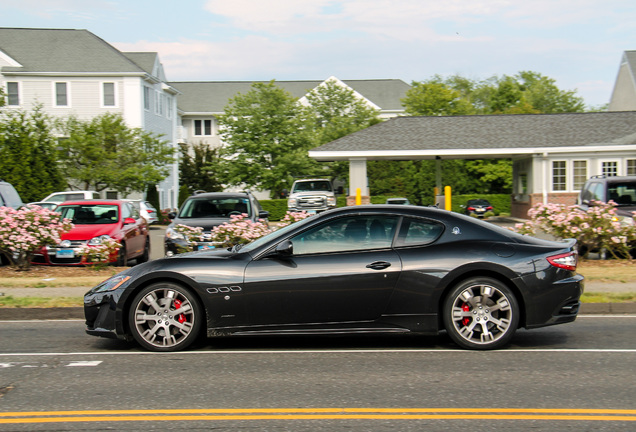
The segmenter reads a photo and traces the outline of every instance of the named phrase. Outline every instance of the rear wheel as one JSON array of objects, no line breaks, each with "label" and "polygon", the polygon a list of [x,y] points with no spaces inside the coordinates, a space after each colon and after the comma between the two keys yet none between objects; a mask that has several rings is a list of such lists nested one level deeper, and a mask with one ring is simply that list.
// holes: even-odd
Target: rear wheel
[{"label": "rear wheel", "polygon": [[197,298],[187,289],[179,285],[171,283],[156,283],[145,288],[135,296],[128,314],[129,324],[134,339],[143,347],[152,351],[177,351],[185,349],[196,339],[203,321],[203,314]]},{"label": "rear wheel", "polygon": [[464,348],[482,350],[495,349],[505,345],[511,340],[517,328],[519,320],[519,309],[517,300],[511,290],[503,283],[495,279],[484,277],[475,277],[462,282],[453,289],[445,300],[443,308],[443,318],[445,327],[450,337],[459,345]]}]

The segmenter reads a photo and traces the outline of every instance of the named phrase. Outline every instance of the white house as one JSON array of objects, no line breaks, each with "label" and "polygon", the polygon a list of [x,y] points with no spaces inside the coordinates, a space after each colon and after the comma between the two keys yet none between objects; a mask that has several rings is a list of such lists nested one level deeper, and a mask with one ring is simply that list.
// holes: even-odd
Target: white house
[{"label": "white house", "polygon": [[[87,30],[0,28],[0,84],[4,89],[7,96],[5,109],[30,109],[40,103],[47,114],[57,117],[76,116],[81,119],[89,119],[107,112],[120,113],[130,127],[138,127],[150,132],[162,134],[164,139],[176,147],[178,128],[177,99],[178,91],[168,84],[157,53],[127,53],[121,52]],[[178,191],[178,166],[175,160],[168,178],[158,185],[161,208],[177,207]],[[105,191],[105,197],[117,198],[117,191]]]}]

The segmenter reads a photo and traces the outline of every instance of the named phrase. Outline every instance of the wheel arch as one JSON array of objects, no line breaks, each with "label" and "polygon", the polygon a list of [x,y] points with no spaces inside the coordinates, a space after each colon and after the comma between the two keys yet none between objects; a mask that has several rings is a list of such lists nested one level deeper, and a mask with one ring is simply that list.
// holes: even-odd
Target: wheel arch
[{"label": "wheel arch", "polygon": [[515,296],[519,306],[519,327],[525,327],[526,323],[526,305],[525,300],[520,287],[514,282],[519,280],[517,276],[506,271],[503,272],[498,269],[487,267],[483,268],[471,268],[455,274],[449,274],[443,281],[443,289],[437,303],[438,329],[444,329],[443,318],[443,306],[445,301],[454,287],[466,280],[475,277],[488,277],[497,280],[508,287]]},{"label": "wheel arch", "polygon": [[206,326],[209,319],[209,313],[198,288],[196,282],[180,274],[169,272],[161,272],[145,279],[140,279],[133,289],[129,290],[126,297],[121,304],[120,312],[121,316],[122,329],[127,339],[131,339],[132,335],[129,322],[127,318],[134,298],[139,292],[148,286],[160,282],[172,283],[182,287],[190,292],[197,299],[205,317],[200,324]]}]

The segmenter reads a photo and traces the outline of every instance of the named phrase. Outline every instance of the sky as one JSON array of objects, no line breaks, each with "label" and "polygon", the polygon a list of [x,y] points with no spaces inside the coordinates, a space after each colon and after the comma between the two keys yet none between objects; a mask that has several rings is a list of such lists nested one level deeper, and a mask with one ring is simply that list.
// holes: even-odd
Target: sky
[{"label": "sky", "polygon": [[636,50],[636,0],[252,0],[0,0],[0,27],[86,29],[122,51],[158,51],[169,81],[323,80],[333,76],[343,80],[360,79],[401,79],[408,83],[427,80],[437,75],[444,77],[459,75],[476,81],[532,70],[555,80],[559,89],[576,91],[589,107],[598,107],[609,102],[624,50]]}]

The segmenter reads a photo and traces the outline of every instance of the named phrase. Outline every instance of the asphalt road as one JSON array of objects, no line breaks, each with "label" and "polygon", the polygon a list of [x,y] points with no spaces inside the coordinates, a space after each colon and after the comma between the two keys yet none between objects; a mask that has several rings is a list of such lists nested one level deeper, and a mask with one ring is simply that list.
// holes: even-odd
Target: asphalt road
[{"label": "asphalt road", "polygon": [[577,431],[586,430],[635,430],[636,422],[636,316],[585,316],[570,324],[519,332],[508,349],[490,352],[460,351],[443,335],[437,337],[239,338],[201,340],[194,349],[183,353],[156,354],[141,351],[137,345],[85,335],[81,321],[0,321],[0,431],[48,430],[171,430],[185,428],[192,430],[320,431],[523,430]]}]

